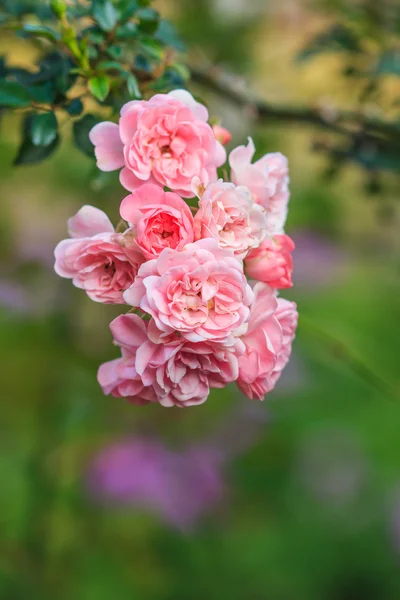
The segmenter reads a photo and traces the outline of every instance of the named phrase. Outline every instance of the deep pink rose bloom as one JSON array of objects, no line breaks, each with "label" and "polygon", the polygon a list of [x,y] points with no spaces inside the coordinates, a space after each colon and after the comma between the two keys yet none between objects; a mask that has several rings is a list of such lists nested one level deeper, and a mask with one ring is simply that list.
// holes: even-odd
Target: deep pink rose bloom
[{"label": "deep pink rose bloom", "polygon": [[144,184],[123,200],[120,209],[121,217],[132,226],[124,233],[124,241],[127,247],[137,246],[148,260],[157,257],[165,247],[180,250],[187,244],[193,242],[194,238],[193,229],[193,217],[190,209],[184,200],[176,194],[171,192],[164,192],[162,188],[153,184]]},{"label": "deep pink rose bloom", "polygon": [[212,126],[215,137],[218,141],[224,146],[228,144],[231,140],[232,139],[232,135],[229,130],[221,126],[221,125],[216,124]]},{"label": "deep pink rose bloom", "polygon": [[242,263],[234,257],[233,252],[219,248],[215,239],[205,239],[188,245],[180,252],[165,248],[158,258],[143,264],[133,285],[124,294],[125,301],[151,315],[160,333],[160,340],[176,331],[189,341],[196,342],[207,340],[222,341],[227,344],[233,344],[234,336],[238,336],[245,330],[249,314],[249,307],[253,298],[253,293],[244,275]]},{"label": "deep pink rose bloom", "polygon": [[230,154],[229,159],[232,181],[237,185],[243,185],[248,187],[253,195],[254,200],[265,208],[267,212],[267,227],[269,235],[282,234],[286,220],[290,193],[288,187],[289,180],[288,173],[288,159],[280,153],[268,153],[252,164],[251,161],[255,152],[255,147],[252,139],[248,137],[248,145],[235,148]]},{"label": "deep pink rose bloom", "polygon": [[200,404],[206,401],[211,387],[221,388],[238,378],[238,355],[243,351],[241,342],[237,339],[235,347],[227,347],[211,342],[204,342],[195,344],[175,335],[171,336],[165,344],[157,344],[149,339],[148,328],[152,326],[133,314],[118,316],[110,325],[115,342],[122,350],[122,358],[102,364],[98,373],[98,380],[105,393],[120,397],[124,397],[131,402],[138,403],[157,400],[162,406],[168,407],[176,405],[182,407]]},{"label": "deep pink rose bloom", "polygon": [[60,242],[55,249],[55,272],[62,277],[72,279],[74,285],[79,288],[84,289],[89,297],[96,302],[116,304],[124,303],[123,292],[133,283],[139,267],[144,259],[138,251],[131,252],[129,259],[120,242],[120,238],[105,213],[99,209],[86,205],[81,208],[76,215],[68,221],[69,232],[72,239],[67,239]]},{"label": "deep pink rose bloom", "polygon": [[277,235],[272,238],[265,239],[259,247],[250,251],[245,260],[245,269],[246,273],[249,278],[268,283],[271,287],[279,289],[288,288],[292,286],[291,276],[293,268],[291,253],[296,247],[290,237],[286,235]]},{"label": "deep pink rose bloom", "polygon": [[191,180],[197,175],[205,185],[217,179],[216,168],[225,162],[226,154],[222,145],[216,140],[213,130],[207,122],[208,112],[204,106],[196,102],[189,92],[182,90],[176,90],[166,94],[157,94],[147,101],[133,101],[126,104],[121,111],[121,117],[118,125],[106,121],[95,126],[90,133],[90,140],[94,144],[98,167],[104,171],[111,171],[123,167],[120,177],[122,185],[127,189],[132,191],[146,181],[166,186],[184,197],[192,197]]},{"label": "deep pink rose bloom", "polygon": [[209,185],[201,196],[199,204],[199,209],[195,216],[195,239],[214,238],[221,248],[233,250],[237,258],[244,258],[250,249],[258,247],[266,235],[266,212],[262,207],[254,202],[248,188],[225,182],[221,179]]},{"label": "deep pink rose bloom", "polygon": [[245,346],[245,353],[239,356],[239,377],[237,381],[238,386],[249,398],[263,399],[264,395],[273,389],[284,367],[290,358],[291,346],[297,324],[297,313],[295,303],[276,298],[275,291],[265,283],[257,283],[254,288],[255,298],[251,308],[251,314],[247,332],[241,339]]}]

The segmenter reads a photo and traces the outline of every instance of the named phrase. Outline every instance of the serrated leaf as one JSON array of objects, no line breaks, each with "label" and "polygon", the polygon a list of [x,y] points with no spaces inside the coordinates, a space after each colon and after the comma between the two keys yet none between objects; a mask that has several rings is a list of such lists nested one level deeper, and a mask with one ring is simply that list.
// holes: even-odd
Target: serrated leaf
[{"label": "serrated leaf", "polygon": [[43,37],[50,40],[55,42],[60,40],[60,34],[55,30],[49,27],[42,25],[25,24],[22,29],[25,34]]},{"label": "serrated leaf", "polygon": [[89,88],[93,96],[100,101],[104,101],[107,97],[110,90],[110,86],[109,79],[105,76],[97,76],[89,79]]},{"label": "serrated leaf", "polygon": [[66,105],[66,110],[70,116],[78,116],[82,113],[83,109],[83,105],[82,101],[78,98],[76,98],[72,100]]},{"label": "serrated leaf", "polygon": [[73,133],[74,141],[77,147],[85,154],[90,157],[94,157],[94,148],[90,141],[89,136],[90,130],[102,119],[91,114],[87,114],[79,120],[74,122],[73,127]]},{"label": "serrated leaf", "polygon": [[136,78],[133,74],[128,74],[126,78],[128,91],[130,96],[134,99],[140,99],[142,96],[137,79]]},{"label": "serrated leaf", "polygon": [[24,87],[20,84],[16,82],[11,82],[4,80],[0,80],[0,106],[4,107],[15,108],[24,108],[29,106],[31,102],[30,96]]},{"label": "serrated leaf", "polygon": [[58,128],[57,120],[54,112],[49,112],[47,113],[35,115],[32,120],[30,130],[30,136],[32,143],[36,146],[48,146],[57,138]]},{"label": "serrated leaf", "polygon": [[93,8],[92,13],[94,18],[102,30],[106,31],[110,31],[114,28],[117,23],[118,17],[118,13],[116,9],[110,0],[96,0],[93,4]]}]

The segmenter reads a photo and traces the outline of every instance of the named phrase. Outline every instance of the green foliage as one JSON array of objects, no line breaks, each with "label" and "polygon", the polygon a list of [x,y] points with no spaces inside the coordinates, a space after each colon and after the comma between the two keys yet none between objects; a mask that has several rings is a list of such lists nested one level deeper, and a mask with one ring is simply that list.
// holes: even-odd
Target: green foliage
[{"label": "green foliage", "polygon": [[322,53],[331,52],[360,53],[361,51],[361,47],[360,40],[357,34],[348,27],[340,24],[336,24],[314,37],[297,55],[297,61],[302,62],[308,60],[313,57]]},{"label": "green foliage", "polygon": [[25,128],[15,164],[26,164],[43,160],[52,154],[58,145],[57,120],[70,119],[76,145],[87,155],[93,156],[92,148],[84,137],[83,125],[87,125],[92,117],[73,122],[85,112],[87,100],[91,98],[111,111],[109,118],[115,118],[123,104],[130,100],[149,96],[156,90],[162,92],[185,85],[189,75],[180,62],[178,51],[184,49],[172,25],[161,19],[149,0],[93,0],[85,2],[14,0],[0,0],[0,31],[9,31],[35,45],[40,51],[39,59],[30,68],[10,67],[5,57],[0,60],[0,105],[4,110],[27,110],[32,129]]}]

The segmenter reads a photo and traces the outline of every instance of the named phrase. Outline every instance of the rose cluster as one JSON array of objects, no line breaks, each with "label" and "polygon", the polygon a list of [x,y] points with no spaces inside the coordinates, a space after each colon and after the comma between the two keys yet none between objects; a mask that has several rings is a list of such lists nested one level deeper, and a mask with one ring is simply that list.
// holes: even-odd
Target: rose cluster
[{"label": "rose cluster", "polygon": [[95,302],[129,305],[133,308],[115,319],[109,327],[122,356],[99,366],[98,380],[105,393],[139,404],[157,402],[164,406],[187,406],[204,403],[211,388],[220,388],[234,381],[249,398],[261,399],[273,388],[289,358],[297,322],[296,304],[278,297],[278,289],[291,287],[293,242],[284,232],[289,197],[287,159],[279,153],[271,153],[252,163],[255,150],[252,140],[233,150],[229,155],[230,181],[219,178],[217,170],[226,162],[225,145],[231,134],[221,126],[209,126],[207,109],[183,89],[165,95],[159,94],[146,101],[131,101],[122,108],[119,123],[103,122],[95,126],[90,133],[99,168],[104,171],[120,169],[120,182],[130,193],[120,204],[121,223],[116,230],[104,212],[91,206],[84,206],[68,221],[70,238],[60,242],[55,251],[55,270],[62,277],[69,278]]}]

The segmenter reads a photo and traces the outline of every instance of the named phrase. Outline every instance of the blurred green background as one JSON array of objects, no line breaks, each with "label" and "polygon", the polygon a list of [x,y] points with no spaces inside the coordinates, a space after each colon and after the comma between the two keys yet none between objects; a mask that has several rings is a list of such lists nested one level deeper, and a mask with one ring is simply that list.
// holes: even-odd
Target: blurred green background
[{"label": "blurred green background", "polygon": [[[311,148],[321,135],[310,126],[283,122],[260,125],[246,112],[194,86],[211,110],[234,134],[229,149],[254,136],[258,154],[279,150],[290,158],[291,200],[287,231],[296,241],[294,288],[283,295],[298,302],[300,322],[291,362],[276,390],[257,406],[240,396],[234,387],[212,393],[206,405],[182,411],[157,407],[135,407],[103,395],[95,379],[99,363],[117,356],[107,325],[120,309],[94,303],[53,272],[53,248],[66,234],[66,220],[84,203],[105,209],[116,224],[123,192],[115,175],[105,183],[93,174],[93,164],[67,141],[50,161],[39,166],[12,168],[20,119],[16,116],[2,121],[0,145],[1,251],[0,305],[2,406],[0,428],[0,598],[45,600],[174,599],[368,600],[400,598],[400,538],[399,253],[399,173],[385,173],[383,188],[373,195],[368,193],[365,172],[349,164],[334,178],[327,178],[327,158]],[[310,62],[298,63],[293,59],[315,33],[338,20],[354,19],[354,8],[374,8],[376,28],[390,19],[397,3],[327,2],[240,0],[165,0],[154,5],[175,22],[190,49],[188,61],[206,60],[241,75],[258,96],[276,103],[352,107],[359,91],[342,73],[347,57],[322,53]],[[27,41],[11,47],[5,38],[0,44],[19,64],[30,59]],[[388,76],[381,88],[381,98],[400,98],[399,76]],[[125,491],[118,495],[114,475]]]}]

